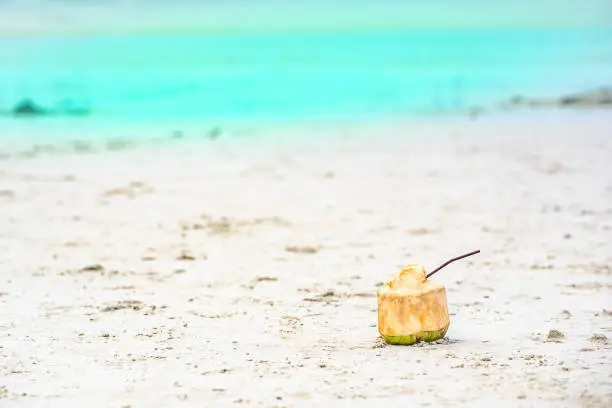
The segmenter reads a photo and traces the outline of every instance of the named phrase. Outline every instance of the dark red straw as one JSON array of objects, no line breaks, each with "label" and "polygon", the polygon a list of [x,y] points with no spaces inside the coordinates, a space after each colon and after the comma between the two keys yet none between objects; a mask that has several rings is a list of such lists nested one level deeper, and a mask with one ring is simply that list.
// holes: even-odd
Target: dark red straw
[{"label": "dark red straw", "polygon": [[426,278],[430,277],[448,265],[453,262],[464,258],[470,256],[480,253],[480,249],[475,251],[471,252],[454,258],[449,260],[428,274],[427,273]]}]

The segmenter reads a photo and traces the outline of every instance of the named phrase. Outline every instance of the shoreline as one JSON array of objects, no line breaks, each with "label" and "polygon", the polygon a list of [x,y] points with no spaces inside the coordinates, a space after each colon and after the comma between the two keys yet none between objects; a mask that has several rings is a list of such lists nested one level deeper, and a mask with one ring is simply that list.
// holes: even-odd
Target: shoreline
[{"label": "shoreline", "polygon": [[[272,139],[290,143],[294,140],[326,138],[339,133],[351,134],[351,137],[379,134],[398,134],[399,138],[405,129],[430,129],[435,128],[451,130],[455,127],[465,129],[482,123],[533,124],[576,123],[582,121],[588,124],[606,122],[610,109],[606,107],[598,108],[587,108],[529,109],[501,110],[476,117],[465,114],[432,115],[408,117],[375,115],[369,118],[348,118],[344,120],[298,121],[287,120],[274,122],[268,121],[242,123],[234,122],[224,124],[218,121],[205,122],[147,123],[133,123],[101,122],[87,118],[62,118],[49,123],[46,118],[13,118],[0,122],[4,134],[0,138],[0,154],[7,158],[14,155],[25,157],[42,153],[78,153],[112,151],[142,147],[169,146],[190,143],[217,143],[224,141],[229,143],[256,142]],[[376,144],[377,138],[372,135],[371,142]]]}]

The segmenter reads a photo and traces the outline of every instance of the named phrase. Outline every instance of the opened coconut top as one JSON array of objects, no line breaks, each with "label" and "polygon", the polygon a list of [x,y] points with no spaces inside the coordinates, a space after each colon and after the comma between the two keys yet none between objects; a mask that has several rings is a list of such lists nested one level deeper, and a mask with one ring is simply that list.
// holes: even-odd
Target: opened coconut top
[{"label": "opened coconut top", "polygon": [[406,295],[427,293],[433,290],[439,290],[443,286],[437,283],[426,279],[426,273],[424,267],[418,264],[410,264],[407,265],[395,275],[394,279],[386,283],[379,288],[379,293],[396,293]]}]

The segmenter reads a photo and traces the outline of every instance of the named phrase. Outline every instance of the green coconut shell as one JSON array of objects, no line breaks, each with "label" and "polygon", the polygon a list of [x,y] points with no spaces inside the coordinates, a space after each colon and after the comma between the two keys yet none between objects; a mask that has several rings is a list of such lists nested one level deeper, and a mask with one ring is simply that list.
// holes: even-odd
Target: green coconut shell
[{"label": "green coconut shell", "polygon": [[417,333],[411,335],[395,336],[382,336],[385,341],[390,344],[397,345],[410,345],[415,344],[421,342],[430,342],[438,340],[444,337],[448,331],[449,325],[438,330],[434,331],[425,331]]}]

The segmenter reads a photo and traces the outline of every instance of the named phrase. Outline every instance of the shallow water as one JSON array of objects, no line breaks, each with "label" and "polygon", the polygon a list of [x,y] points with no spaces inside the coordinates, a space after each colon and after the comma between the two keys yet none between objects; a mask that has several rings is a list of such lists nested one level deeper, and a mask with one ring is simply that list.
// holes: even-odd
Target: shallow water
[{"label": "shallow water", "polygon": [[0,109],[6,113],[21,99],[30,98],[46,108],[61,110],[73,108],[91,109],[90,119],[111,123],[204,122],[351,119],[385,115],[408,117],[457,111],[472,106],[496,103],[515,94],[554,95],[612,84],[612,28],[518,29],[473,29],[312,31],[300,34],[292,31],[163,34],[52,35],[0,37]]}]

